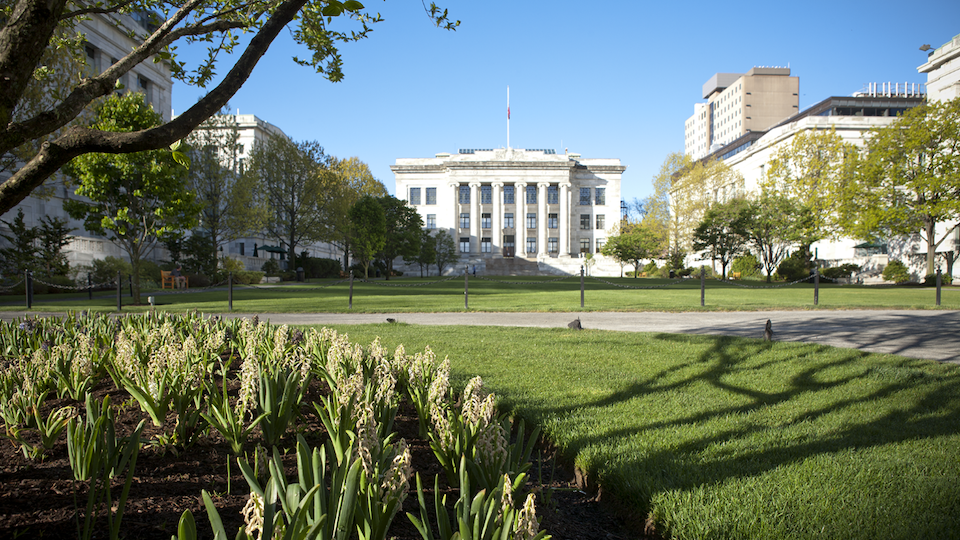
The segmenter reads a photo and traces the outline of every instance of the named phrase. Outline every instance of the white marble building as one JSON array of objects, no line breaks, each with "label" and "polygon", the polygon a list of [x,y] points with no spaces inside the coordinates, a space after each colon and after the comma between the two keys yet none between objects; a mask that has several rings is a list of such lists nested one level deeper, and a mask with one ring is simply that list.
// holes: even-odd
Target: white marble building
[{"label": "white marble building", "polygon": [[[578,273],[584,253],[598,254],[611,229],[620,219],[620,181],[625,168],[618,159],[586,159],[577,154],[556,154],[553,150],[500,148],[496,149],[463,149],[456,154],[438,153],[434,158],[400,158],[391,168],[396,178],[396,194],[419,212],[427,229],[442,229],[449,232],[458,246],[463,264],[477,265],[492,272],[511,272],[510,268],[492,262],[505,259],[538,263],[540,273]],[[602,272],[603,263],[597,265],[597,271]],[[620,266],[610,265],[618,273]]]}]

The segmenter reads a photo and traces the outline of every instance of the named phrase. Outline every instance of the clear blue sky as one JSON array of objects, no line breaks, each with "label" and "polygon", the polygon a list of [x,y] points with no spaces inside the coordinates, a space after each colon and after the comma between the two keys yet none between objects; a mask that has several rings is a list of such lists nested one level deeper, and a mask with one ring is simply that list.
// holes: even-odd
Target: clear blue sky
[{"label": "clear blue sky", "polygon": [[[418,0],[363,0],[368,9],[385,17],[367,40],[342,46],[344,81],[335,84],[289,60],[294,54],[309,55],[284,34],[275,42],[245,85],[231,101],[231,108],[275,124],[295,140],[317,140],[328,153],[342,158],[356,156],[370,165],[375,176],[394,192],[394,178],[389,168],[397,158],[427,157],[464,148],[506,147],[506,88],[510,86],[510,146],[517,148],[550,148],[580,153],[585,158],[619,158],[626,168],[622,188],[624,200],[646,197],[652,190],[651,180],[669,152],[683,151],[683,124],[702,100],[701,87],[716,72],[744,73],[754,66],[788,66],[800,80],[800,110],[832,95],[850,95],[870,82],[926,82],[916,68],[927,60],[921,44],[937,48],[960,33],[960,2],[954,0],[915,2],[870,1],[796,2],[642,2],[638,0],[602,2],[567,1],[437,0],[462,25],[453,33],[433,27]],[[180,113],[194,103],[204,90],[175,84],[173,109]]]}]

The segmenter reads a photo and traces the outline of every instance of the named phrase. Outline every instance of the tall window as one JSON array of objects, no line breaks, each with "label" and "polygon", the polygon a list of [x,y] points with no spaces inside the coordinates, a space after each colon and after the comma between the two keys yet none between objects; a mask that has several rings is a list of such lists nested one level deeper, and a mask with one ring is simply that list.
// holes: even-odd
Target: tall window
[{"label": "tall window", "polygon": [[580,214],[580,230],[591,230],[591,225],[590,214]]},{"label": "tall window", "polygon": [[481,186],[481,204],[492,204],[492,186]]},{"label": "tall window", "polygon": [[597,239],[595,242],[595,249],[596,253],[601,253],[602,249],[606,242],[605,239]]},{"label": "tall window", "polygon": [[426,187],[426,205],[437,205],[437,198],[436,194],[438,189],[434,187]]},{"label": "tall window", "polygon": [[504,228],[508,228],[509,229],[514,228],[514,214],[512,213],[505,213],[504,216]]},{"label": "tall window", "polygon": [[580,253],[589,253],[590,251],[590,239],[581,239],[580,242]]},{"label": "tall window", "polygon": [[537,204],[537,190],[536,186],[526,186],[526,204]]},{"label": "tall window", "polygon": [[421,205],[421,188],[417,187],[411,187],[409,191],[409,203],[412,205]]},{"label": "tall window", "polygon": [[554,253],[558,253],[559,249],[559,239],[555,237],[549,237],[548,240],[548,252],[553,254]]},{"label": "tall window", "polygon": [[559,204],[559,191],[558,186],[548,186],[547,193],[547,204]]},{"label": "tall window", "polygon": [[470,253],[470,241],[469,237],[460,237],[459,244],[461,253]]},{"label": "tall window", "polygon": [[596,229],[601,230],[605,229],[605,218],[603,214],[597,214],[596,217]]},{"label": "tall window", "polygon": [[490,213],[481,213],[481,228],[488,229],[492,228],[492,221]]},{"label": "tall window", "polygon": [[579,204],[583,206],[589,206],[591,201],[590,196],[590,187],[580,187],[580,199]]},{"label": "tall window", "polygon": [[470,229],[470,213],[460,213],[460,229]]},{"label": "tall window", "polygon": [[537,218],[536,213],[528,213],[526,217],[526,221],[527,229],[537,229]]},{"label": "tall window", "polygon": [[242,256],[246,255],[245,254],[245,243],[241,242],[238,244],[239,248],[239,254]]},{"label": "tall window", "polygon": [[436,214],[427,214],[426,224],[426,228],[429,229],[436,229]]},{"label": "tall window", "polygon": [[459,204],[470,204],[470,190],[469,186],[459,186]]},{"label": "tall window", "polygon": [[558,214],[552,213],[554,214],[548,214],[548,223],[547,227],[550,229],[557,229],[558,227]]},{"label": "tall window", "polygon": [[537,249],[537,244],[536,237],[527,237],[526,244],[526,253],[536,253]]},{"label": "tall window", "polygon": [[490,253],[492,244],[490,237],[482,237],[481,242],[481,253]]},{"label": "tall window", "polygon": [[515,204],[515,186],[504,186],[503,196],[504,198],[504,204]]},{"label": "tall window", "polygon": [[605,205],[605,188],[601,187],[597,187],[595,190],[595,205]]}]

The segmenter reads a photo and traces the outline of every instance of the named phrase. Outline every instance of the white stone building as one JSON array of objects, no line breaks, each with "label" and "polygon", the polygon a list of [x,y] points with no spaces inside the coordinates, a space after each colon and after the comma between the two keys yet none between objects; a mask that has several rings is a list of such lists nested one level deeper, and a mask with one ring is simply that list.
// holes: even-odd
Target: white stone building
[{"label": "white stone building", "polygon": [[[439,153],[433,158],[400,158],[391,168],[396,178],[396,194],[419,212],[427,230],[442,229],[449,232],[458,246],[462,265],[477,266],[478,270],[494,274],[541,273],[578,273],[586,253],[599,254],[610,230],[620,221],[620,181],[625,168],[618,159],[584,159],[578,154],[556,154],[554,150],[501,148],[460,150],[457,154]],[[619,274],[619,266],[596,254],[594,273]]]}]

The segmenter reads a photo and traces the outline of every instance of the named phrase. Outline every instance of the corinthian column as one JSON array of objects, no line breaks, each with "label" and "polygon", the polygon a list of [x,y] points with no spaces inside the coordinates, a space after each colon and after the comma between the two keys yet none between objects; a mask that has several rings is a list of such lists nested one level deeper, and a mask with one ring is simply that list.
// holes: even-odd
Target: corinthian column
[{"label": "corinthian column", "polygon": [[569,201],[569,193],[570,183],[560,183],[560,193],[559,228],[560,233],[559,240],[559,257],[568,257],[570,254],[569,243],[571,218],[570,220]]},{"label": "corinthian column", "polygon": [[470,209],[471,219],[470,223],[471,245],[470,250],[471,254],[479,253],[480,249],[480,199],[479,192],[480,182],[470,182],[471,211]]},{"label": "corinthian column", "polygon": [[548,254],[547,245],[547,194],[548,183],[538,183],[538,208],[537,233],[538,241],[538,256],[545,256]]},{"label": "corinthian column", "polygon": [[493,235],[492,240],[491,255],[497,254],[502,257],[502,250],[503,224],[502,220],[503,210],[502,192],[503,182],[494,182],[492,185],[493,194],[492,225],[492,231]]},{"label": "corinthian column", "polygon": [[526,257],[526,218],[525,213],[526,183],[515,183],[515,201],[516,205],[515,226],[515,256]]}]

